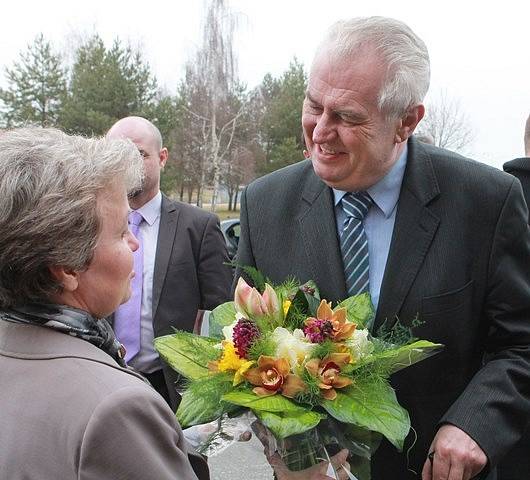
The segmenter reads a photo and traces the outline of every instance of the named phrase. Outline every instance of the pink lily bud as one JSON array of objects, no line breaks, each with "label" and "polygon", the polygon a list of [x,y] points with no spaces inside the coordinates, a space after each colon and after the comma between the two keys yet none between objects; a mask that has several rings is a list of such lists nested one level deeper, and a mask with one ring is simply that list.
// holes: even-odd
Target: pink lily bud
[{"label": "pink lily bud", "polygon": [[261,296],[257,290],[246,283],[244,279],[240,276],[235,290],[234,301],[236,310],[247,318],[251,318],[256,315],[260,316],[265,314],[265,307],[261,305],[263,304]]},{"label": "pink lily bud", "polygon": [[265,288],[264,292],[262,296],[264,302],[266,306],[268,316],[269,315],[276,315],[280,311],[280,307],[278,297],[274,290],[269,284],[265,284]]},{"label": "pink lily bud", "polygon": [[267,284],[263,295],[260,294],[257,289],[249,286],[244,279],[240,277],[235,290],[234,302],[236,310],[248,318],[258,317],[268,315],[276,315],[280,311],[278,298],[273,288]]}]

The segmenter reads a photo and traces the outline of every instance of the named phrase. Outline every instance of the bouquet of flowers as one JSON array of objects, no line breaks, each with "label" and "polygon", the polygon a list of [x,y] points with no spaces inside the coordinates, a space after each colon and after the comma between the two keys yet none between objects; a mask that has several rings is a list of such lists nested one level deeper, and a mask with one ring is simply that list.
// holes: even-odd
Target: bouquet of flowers
[{"label": "bouquet of flowers", "polygon": [[257,270],[246,268],[256,287],[250,287],[242,277],[238,281],[234,301],[222,304],[212,311],[209,320],[209,337],[203,337],[180,331],[155,339],[155,345],[161,356],[170,366],[189,380],[176,416],[183,427],[201,424],[250,410],[277,442],[276,446],[291,469],[302,469],[329,455],[325,445],[337,443],[365,461],[350,461],[355,478],[369,478],[369,460],[382,434],[400,451],[411,427],[408,412],[400,406],[388,379],[391,374],[431,355],[443,346],[424,340],[414,339],[410,329],[399,324],[376,338],[367,328],[373,320],[374,314],[369,295],[364,294],[348,298],[335,306],[320,297],[317,286],[311,281],[302,285],[291,279],[278,286],[272,286]]}]

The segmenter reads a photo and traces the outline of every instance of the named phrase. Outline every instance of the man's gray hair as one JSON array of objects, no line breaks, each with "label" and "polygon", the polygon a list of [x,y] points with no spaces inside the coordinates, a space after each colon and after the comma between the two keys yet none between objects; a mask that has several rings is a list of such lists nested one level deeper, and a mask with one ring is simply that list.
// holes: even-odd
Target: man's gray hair
[{"label": "man's gray hair", "polygon": [[377,53],[387,68],[386,78],[379,94],[379,108],[388,116],[402,116],[412,106],[422,103],[429,87],[430,79],[430,65],[428,51],[424,42],[403,22],[387,17],[373,16],[375,17],[360,17],[338,22],[331,26],[325,38],[318,48],[317,53],[328,50],[336,58],[347,59],[360,50],[362,54],[371,49]]},{"label": "man's gray hair", "polygon": [[59,292],[61,288],[50,272],[50,267],[59,266],[78,271],[86,269],[93,256],[101,226],[97,204],[97,197],[108,188],[123,186],[129,191],[139,187],[143,173],[143,162],[136,146],[128,140],[90,139],[67,135],[57,129],[23,128],[4,132],[0,137],[0,307],[10,307],[33,301],[50,301],[53,294]]}]

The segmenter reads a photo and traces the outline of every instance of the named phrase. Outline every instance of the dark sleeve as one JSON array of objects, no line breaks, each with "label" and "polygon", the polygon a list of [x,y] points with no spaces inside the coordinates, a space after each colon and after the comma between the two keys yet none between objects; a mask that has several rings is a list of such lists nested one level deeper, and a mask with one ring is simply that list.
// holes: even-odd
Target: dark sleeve
[{"label": "dark sleeve", "polygon": [[254,256],[252,250],[250,235],[250,228],[248,218],[248,204],[247,199],[249,187],[246,187],[241,195],[240,206],[240,235],[236,257],[236,262],[237,266],[235,271],[234,280],[232,287],[233,292],[238,279],[242,274],[241,266],[247,266],[256,267]]},{"label": "dark sleeve", "polygon": [[232,280],[232,268],[228,265],[229,259],[224,238],[220,229],[218,217],[214,215],[210,215],[206,223],[200,247],[198,266],[198,274],[201,302],[200,308],[204,310],[212,310],[220,304],[230,300],[230,291]]},{"label": "dark sleeve", "polygon": [[78,468],[78,480],[143,480],[147,479],[168,480],[198,480],[188,459],[188,450],[182,432],[171,411],[160,396],[146,386],[123,388],[107,396],[95,409],[86,427],[79,453]]},{"label": "dark sleeve", "polygon": [[[507,171],[510,173],[516,177],[520,181],[522,186],[523,192],[527,205],[530,205],[530,171],[522,170]],[[529,221],[530,223],[530,216]]]},{"label": "dark sleeve", "polygon": [[513,180],[498,219],[491,251],[488,272],[488,286],[482,314],[488,354],[483,367],[476,373],[463,393],[444,416],[442,422],[454,424],[470,435],[486,453],[491,466],[496,465],[501,457],[514,445],[522,434],[530,417],[530,233],[527,221],[528,210],[522,194],[520,182]]}]

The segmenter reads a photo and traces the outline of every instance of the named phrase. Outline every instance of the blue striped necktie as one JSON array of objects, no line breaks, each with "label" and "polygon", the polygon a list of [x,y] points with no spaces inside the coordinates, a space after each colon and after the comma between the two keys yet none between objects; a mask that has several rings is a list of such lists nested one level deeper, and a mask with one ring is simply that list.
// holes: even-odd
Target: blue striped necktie
[{"label": "blue striped necktie", "polygon": [[362,293],[369,292],[369,253],[367,239],[363,223],[363,221],[373,201],[367,192],[358,192],[345,194],[342,199],[342,206],[345,216],[343,230],[340,235],[340,244],[343,262],[348,296],[358,295]]}]

